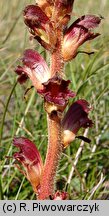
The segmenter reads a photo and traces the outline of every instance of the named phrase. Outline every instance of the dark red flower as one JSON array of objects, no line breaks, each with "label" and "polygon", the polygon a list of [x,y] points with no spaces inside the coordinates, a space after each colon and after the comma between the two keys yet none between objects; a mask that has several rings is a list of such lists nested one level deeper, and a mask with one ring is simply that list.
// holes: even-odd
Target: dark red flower
[{"label": "dark red flower", "polygon": [[18,166],[17,166],[19,169],[26,177],[30,182],[35,192],[37,192],[38,188],[39,188],[41,175],[43,167],[43,165],[41,157],[39,152],[34,143],[28,139],[23,137],[18,137],[20,138],[14,138],[13,142],[14,146],[15,146],[20,149],[20,151],[15,153],[14,155],[13,155],[15,159],[21,163],[25,171],[24,171]]},{"label": "dark red flower", "polygon": [[39,28],[45,31],[46,31],[46,25],[48,21],[49,23],[49,19],[46,15],[41,9],[39,6],[35,5],[28,5],[24,10],[24,20],[27,26],[33,30],[35,30],[36,28],[36,32],[38,27]]},{"label": "dark red flower", "polygon": [[43,87],[42,83],[48,81],[49,78],[51,78],[50,72],[48,67],[45,61],[41,55],[36,51],[29,49],[27,50],[25,50],[22,60],[23,66],[17,66],[17,69],[16,67],[15,71],[19,76],[18,80],[21,84],[22,83],[27,80],[28,76],[30,78],[33,84],[37,91],[37,89],[39,89],[43,88]]},{"label": "dark red flower", "polygon": [[52,50],[52,48],[56,42],[56,38],[53,30],[53,26],[48,17],[39,6],[35,5],[28,5],[24,10],[24,21],[27,26],[28,26],[31,31],[31,32],[35,39],[38,39],[39,44],[41,41],[41,45],[43,45],[46,49],[50,49],[50,46]]},{"label": "dark red flower", "polygon": [[75,57],[76,56],[78,47],[82,45],[85,42],[89,40],[91,40],[95,38],[100,35],[98,33],[94,33],[90,30],[96,28],[99,24],[101,22],[101,18],[97,16],[91,15],[84,15],[78,19],[70,26],[66,32],[64,37],[63,48],[63,55],[64,61],[68,61]]},{"label": "dark red flower", "polygon": [[89,103],[85,100],[81,100],[83,99],[79,100],[78,100],[72,104],[65,115],[63,119],[62,124],[64,131],[64,141],[65,147],[71,142],[74,140],[77,133],[81,127],[85,128],[90,127],[92,127],[93,124],[92,119],[91,121],[88,117],[88,114],[91,109],[89,106]]},{"label": "dark red flower", "polygon": [[67,102],[70,97],[74,97],[76,94],[70,90],[69,91],[68,86],[70,82],[70,80],[66,80],[68,81],[62,79],[57,76],[56,76],[52,78],[47,81],[49,82],[43,83],[44,88],[42,90],[38,90],[38,93],[42,94],[47,102],[52,103],[52,104],[62,106],[62,107],[66,105]]}]

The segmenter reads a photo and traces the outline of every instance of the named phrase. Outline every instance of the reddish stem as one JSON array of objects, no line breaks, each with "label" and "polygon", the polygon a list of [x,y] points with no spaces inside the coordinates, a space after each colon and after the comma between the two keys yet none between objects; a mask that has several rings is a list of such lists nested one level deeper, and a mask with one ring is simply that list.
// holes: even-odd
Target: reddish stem
[{"label": "reddish stem", "polygon": [[[57,115],[59,114],[55,112],[54,114],[55,116],[56,117],[51,119],[49,115],[48,118],[48,146],[46,158],[42,176],[41,183],[40,193],[38,199],[44,200],[45,199],[49,198],[50,195],[53,195],[55,188],[54,184],[55,180],[56,173],[60,158],[63,150],[62,137],[61,118]],[[61,75],[62,76],[63,69],[64,65],[61,53],[62,39],[62,30],[57,28],[56,31],[57,38],[57,42],[55,48],[55,49],[51,56],[51,63],[50,70],[52,75],[54,75],[57,73]]]},{"label": "reddish stem", "polygon": [[43,200],[48,198],[48,197],[54,193],[54,185],[55,177],[59,161],[63,148],[62,142],[61,131],[60,119],[58,119],[58,121],[53,120],[48,117],[48,147],[45,164],[43,173],[42,178],[41,185],[41,189],[39,197],[39,199]]},{"label": "reddish stem", "polygon": [[52,53],[51,58],[51,64],[50,69],[52,76],[56,74],[56,73],[61,74],[63,71],[64,64],[61,51],[62,49],[62,33],[61,29],[57,29],[56,33],[57,37],[57,41],[54,52]]}]

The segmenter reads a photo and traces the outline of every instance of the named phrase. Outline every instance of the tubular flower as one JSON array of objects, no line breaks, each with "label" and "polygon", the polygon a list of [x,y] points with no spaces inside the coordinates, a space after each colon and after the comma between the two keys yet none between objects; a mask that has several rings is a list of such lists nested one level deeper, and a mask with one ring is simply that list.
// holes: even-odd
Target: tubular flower
[{"label": "tubular flower", "polygon": [[64,117],[62,121],[63,130],[64,136],[64,147],[67,147],[70,143],[71,142],[75,139],[77,133],[81,127],[85,128],[90,127],[92,127],[93,123],[88,117],[88,114],[91,109],[90,107],[89,109],[89,103],[85,100],[81,100],[83,99],[79,100],[78,100],[71,105]]},{"label": "tubular flower", "polygon": [[77,54],[78,47],[82,45],[85,42],[89,40],[91,40],[99,36],[99,33],[94,33],[90,30],[96,28],[99,24],[101,22],[101,18],[97,16],[91,15],[84,15],[78,19],[69,27],[64,36],[62,52],[63,53],[63,57],[64,61],[68,61],[74,58]]},{"label": "tubular flower", "polygon": [[48,67],[45,61],[41,55],[37,52],[31,49],[27,49],[29,50],[25,50],[22,60],[23,66],[17,66],[16,70],[15,71],[19,76],[18,81],[21,83],[25,82],[28,77],[30,78],[33,84],[36,89],[42,89],[43,87],[42,83],[45,82],[47,82],[49,78],[51,78],[50,72]]},{"label": "tubular flower", "polygon": [[34,37],[34,38],[38,40],[39,43],[47,49],[49,49],[54,46],[54,45],[56,42],[56,38],[53,30],[53,26],[48,17],[42,10],[39,6],[35,5],[28,5],[24,10],[24,21],[27,26],[28,26],[31,31],[31,33]]},{"label": "tubular flower", "polygon": [[70,80],[64,80],[61,78],[57,76],[56,76],[52,78],[47,81],[48,82],[43,83],[44,88],[42,90],[38,90],[38,93],[42,94],[44,97],[46,102],[47,101],[49,103],[57,106],[61,108],[60,109],[66,106],[67,102],[70,97],[74,97],[76,94],[70,90],[69,91],[68,86],[70,82]]},{"label": "tubular flower", "polygon": [[15,146],[21,150],[13,155],[15,159],[21,163],[24,168],[25,171],[24,171],[18,166],[17,166],[19,169],[26,177],[30,182],[33,188],[35,193],[37,193],[40,187],[40,182],[43,166],[41,157],[39,152],[34,143],[28,139],[24,138],[25,137],[22,137],[18,138],[14,138],[13,142],[14,146]]}]

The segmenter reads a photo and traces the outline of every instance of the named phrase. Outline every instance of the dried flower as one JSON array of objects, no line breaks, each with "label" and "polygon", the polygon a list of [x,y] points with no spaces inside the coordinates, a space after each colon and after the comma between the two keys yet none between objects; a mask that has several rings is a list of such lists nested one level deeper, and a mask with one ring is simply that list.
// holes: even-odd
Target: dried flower
[{"label": "dried flower", "polygon": [[30,182],[35,192],[37,193],[38,190],[40,185],[40,180],[42,172],[43,166],[41,157],[39,152],[34,143],[28,139],[23,137],[18,137],[20,138],[14,138],[13,142],[14,146],[15,146],[21,150],[13,155],[15,159],[21,163],[24,168],[25,171],[24,171],[18,166],[17,166],[19,169],[26,177]]},{"label": "dried flower", "polygon": [[101,18],[97,16],[91,15],[84,15],[78,19],[69,27],[64,36],[63,47],[63,51],[62,49],[64,61],[68,61],[75,57],[77,54],[78,47],[82,45],[85,42],[89,40],[91,40],[95,38],[100,35],[98,33],[94,33],[90,30],[96,28],[99,24],[101,20]]},{"label": "dried flower", "polygon": [[42,83],[47,82],[50,77],[51,77],[49,69],[45,61],[41,55],[37,52],[31,49],[27,49],[29,50],[25,50],[22,60],[23,66],[18,66],[15,71],[19,76],[18,80],[21,84],[22,83],[27,79],[28,76],[30,78],[33,84],[36,89],[42,89],[43,87]]},{"label": "dried flower", "polygon": [[93,121],[88,118],[88,114],[91,109],[89,106],[89,103],[85,100],[81,100],[83,99],[79,100],[78,100],[71,105],[64,117],[62,122],[64,133],[64,147],[65,147],[71,142],[74,140],[77,133],[81,127],[85,128],[90,127],[92,127],[93,123],[91,122]]}]

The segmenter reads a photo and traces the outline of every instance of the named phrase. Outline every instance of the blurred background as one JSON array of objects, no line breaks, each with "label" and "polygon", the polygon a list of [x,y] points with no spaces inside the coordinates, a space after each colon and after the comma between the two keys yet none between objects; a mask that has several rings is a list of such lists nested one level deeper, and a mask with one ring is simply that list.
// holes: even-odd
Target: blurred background
[{"label": "blurred background", "polygon": [[[39,42],[30,39],[30,34],[23,21],[22,12],[26,5],[35,3],[35,0],[1,0],[0,3],[0,83],[0,199],[35,199],[35,196],[29,183],[21,173],[14,166],[12,155],[16,150],[12,145],[13,136],[25,136],[35,142],[44,160],[47,144],[47,130],[46,115],[43,109],[43,100],[36,94],[35,89],[31,89],[24,98],[25,91],[31,86],[31,82],[29,80],[25,85],[16,84],[17,76],[14,71],[15,68],[18,64],[23,52],[27,48],[31,48],[35,49],[44,56],[49,66],[49,56],[38,43]],[[96,31],[101,34],[98,38],[93,41],[88,42],[79,48],[80,51],[95,52],[95,54],[90,56],[83,54],[79,54],[76,58],[66,65],[65,71],[67,79],[71,79],[71,89],[77,92],[77,98],[84,98],[92,105],[93,109],[90,115],[94,122],[94,126],[87,131],[87,135],[91,140],[90,144],[84,144],[83,149],[74,172],[67,191],[70,193],[70,199],[109,199],[109,117],[109,0],[87,0],[75,0],[72,19],[73,22],[80,16],[86,14],[94,14],[104,17],[100,26]],[[61,190],[66,186],[72,167],[75,161],[76,154],[81,143],[81,141],[77,140],[71,144],[63,153],[56,179],[57,183],[57,188]],[[84,133],[82,129],[79,134]]]}]

